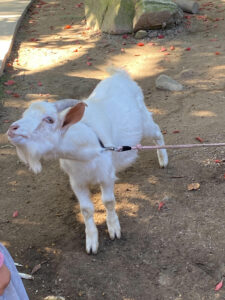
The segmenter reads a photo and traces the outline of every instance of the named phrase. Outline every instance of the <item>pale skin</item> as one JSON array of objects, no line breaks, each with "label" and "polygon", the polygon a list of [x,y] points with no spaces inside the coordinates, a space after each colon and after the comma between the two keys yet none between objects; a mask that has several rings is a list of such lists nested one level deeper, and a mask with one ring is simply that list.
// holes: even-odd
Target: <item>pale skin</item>
[{"label": "pale skin", "polygon": [[9,270],[4,263],[0,269],[0,296],[3,295],[3,294],[9,283],[11,278],[11,274]]}]

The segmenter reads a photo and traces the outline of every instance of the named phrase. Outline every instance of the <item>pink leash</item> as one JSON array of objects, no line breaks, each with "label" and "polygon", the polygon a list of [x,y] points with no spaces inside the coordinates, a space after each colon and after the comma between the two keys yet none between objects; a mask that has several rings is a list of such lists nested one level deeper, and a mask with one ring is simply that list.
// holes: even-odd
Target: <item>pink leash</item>
[{"label": "pink leash", "polygon": [[116,152],[120,152],[132,150],[143,150],[147,149],[151,150],[164,149],[178,149],[191,148],[210,147],[225,147],[225,143],[211,143],[205,144],[207,143],[204,143],[200,144],[190,144],[172,145],[154,146],[143,146],[140,144],[139,144],[135,146],[129,146],[111,147],[104,147],[105,150],[115,151]]}]

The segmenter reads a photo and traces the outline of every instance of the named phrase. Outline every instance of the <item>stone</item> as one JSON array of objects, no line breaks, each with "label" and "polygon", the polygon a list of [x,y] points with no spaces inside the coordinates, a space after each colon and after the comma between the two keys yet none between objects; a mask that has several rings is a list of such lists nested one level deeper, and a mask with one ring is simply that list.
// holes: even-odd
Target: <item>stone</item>
[{"label": "stone", "polygon": [[164,74],[160,74],[162,75],[158,76],[155,82],[157,88],[159,89],[173,91],[179,91],[183,90],[184,87],[181,84],[170,77]]},{"label": "stone", "polygon": [[135,7],[135,14],[133,22],[133,29],[135,33],[139,30],[147,30],[152,29],[163,28],[177,24],[180,24],[183,18],[183,12],[178,6],[178,5],[171,0],[137,0]]},{"label": "stone", "polygon": [[138,30],[140,31],[136,32],[135,37],[137,39],[141,39],[145,38],[148,34],[147,31],[143,30]]},{"label": "stone", "polygon": [[92,28],[95,30],[101,30],[106,33],[115,34],[133,33],[134,4],[133,1],[129,0],[85,0],[85,10],[86,22],[87,26]]}]

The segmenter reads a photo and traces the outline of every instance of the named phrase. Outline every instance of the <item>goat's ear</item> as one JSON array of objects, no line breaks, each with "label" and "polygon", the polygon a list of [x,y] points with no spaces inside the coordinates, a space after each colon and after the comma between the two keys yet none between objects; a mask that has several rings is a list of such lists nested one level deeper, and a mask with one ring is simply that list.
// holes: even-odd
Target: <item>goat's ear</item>
[{"label": "goat's ear", "polygon": [[74,124],[80,121],[82,118],[84,114],[86,104],[81,102],[80,102],[69,110],[65,116],[62,127],[63,127]]}]

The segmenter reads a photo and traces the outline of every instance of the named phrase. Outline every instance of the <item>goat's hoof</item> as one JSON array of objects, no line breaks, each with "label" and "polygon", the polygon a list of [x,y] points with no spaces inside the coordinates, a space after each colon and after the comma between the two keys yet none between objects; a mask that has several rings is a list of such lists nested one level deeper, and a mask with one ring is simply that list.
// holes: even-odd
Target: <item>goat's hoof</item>
[{"label": "goat's hoof", "polygon": [[167,153],[165,149],[161,149],[163,150],[158,151],[160,150],[157,151],[159,164],[160,166],[160,168],[166,168],[168,164],[168,157]]},{"label": "goat's hoof", "polygon": [[90,237],[86,237],[86,250],[87,254],[97,254],[99,244],[98,243],[98,236],[96,237],[97,236],[94,236]]},{"label": "goat's hoof", "polygon": [[114,238],[120,239],[121,237],[121,230],[119,222],[120,221],[116,222],[113,226],[109,226],[108,224],[108,230],[111,241],[112,240],[116,239]]}]

